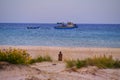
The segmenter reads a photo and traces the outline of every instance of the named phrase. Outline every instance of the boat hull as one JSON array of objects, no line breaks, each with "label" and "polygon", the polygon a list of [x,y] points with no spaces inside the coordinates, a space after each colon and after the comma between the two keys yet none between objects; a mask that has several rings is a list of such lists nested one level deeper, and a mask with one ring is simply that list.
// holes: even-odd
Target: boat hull
[{"label": "boat hull", "polygon": [[56,26],[53,28],[58,29],[73,29],[78,27],[62,27]]},{"label": "boat hull", "polygon": [[27,29],[39,29],[39,27],[27,27]]}]

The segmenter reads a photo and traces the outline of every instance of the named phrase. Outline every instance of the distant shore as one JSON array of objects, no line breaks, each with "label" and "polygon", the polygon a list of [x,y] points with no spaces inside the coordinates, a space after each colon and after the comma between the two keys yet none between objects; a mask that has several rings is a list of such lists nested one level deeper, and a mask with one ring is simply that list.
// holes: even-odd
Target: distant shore
[{"label": "distant shore", "polygon": [[57,60],[59,52],[61,51],[63,55],[63,58],[64,60],[69,59],[84,59],[89,57],[100,56],[106,55],[107,56],[112,55],[114,59],[119,59],[120,57],[120,48],[98,48],[88,47],[90,48],[82,47],[59,47],[43,46],[16,46],[0,45],[0,49],[9,48],[18,48],[27,50],[28,53],[33,57],[37,57],[38,55],[45,56],[43,55],[48,55],[52,57],[54,59],[52,60]]}]

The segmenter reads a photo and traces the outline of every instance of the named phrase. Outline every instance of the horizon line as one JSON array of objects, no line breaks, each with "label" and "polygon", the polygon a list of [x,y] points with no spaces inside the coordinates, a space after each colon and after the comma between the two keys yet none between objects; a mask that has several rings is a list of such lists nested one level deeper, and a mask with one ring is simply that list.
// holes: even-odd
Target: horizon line
[{"label": "horizon line", "polygon": [[[31,22],[0,22],[0,24],[57,24],[57,22],[55,23],[50,23],[48,22],[49,23],[42,22],[44,23],[33,22],[29,23]],[[74,23],[77,24],[120,24],[120,23]],[[66,21],[65,23],[67,23]]]}]

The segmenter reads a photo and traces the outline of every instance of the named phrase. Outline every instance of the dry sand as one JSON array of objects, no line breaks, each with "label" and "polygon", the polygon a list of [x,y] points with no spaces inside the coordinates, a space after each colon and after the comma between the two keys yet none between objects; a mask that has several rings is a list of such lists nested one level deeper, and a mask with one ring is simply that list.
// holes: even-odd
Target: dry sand
[{"label": "dry sand", "polygon": [[53,59],[55,61],[51,62],[47,62],[37,63],[27,66],[19,65],[15,65],[7,63],[0,63],[0,80],[120,80],[120,69],[98,69],[97,67],[93,66],[91,68],[91,66],[84,68],[79,69],[77,70],[71,69],[67,69],[64,62],[61,62],[57,61],[59,51],[61,51],[63,54],[63,59],[83,59],[88,57],[92,57],[96,55],[96,56],[100,56],[104,55],[104,54],[108,56],[108,55],[112,55],[114,59],[120,59],[120,48],[85,48],[79,47],[75,48],[67,47],[54,47],[36,46],[0,46],[1,49],[12,47],[13,48],[18,48],[27,50],[29,54],[33,57],[37,57],[38,55],[42,55],[42,56],[46,55],[50,55]]},{"label": "dry sand", "polygon": [[79,69],[76,70],[72,69],[68,69],[65,67],[65,63],[63,62],[44,62],[40,63],[36,63],[29,66],[17,65],[16,65],[5,63],[1,65],[4,67],[0,68],[0,80],[120,80],[120,69],[98,69],[97,67],[93,66],[86,67]]},{"label": "dry sand", "polygon": [[63,55],[63,59],[82,59],[90,57],[99,56],[107,55],[106,56],[112,55],[114,57],[112,58],[119,59],[120,59],[120,48],[95,48],[89,47],[91,48],[76,47],[55,47],[39,46],[0,46],[1,49],[8,48],[18,48],[27,50],[27,51],[32,57],[36,57],[40,55],[42,56],[47,55],[51,56],[53,59],[53,60],[57,60],[58,59],[58,55],[60,51],[61,51]]}]

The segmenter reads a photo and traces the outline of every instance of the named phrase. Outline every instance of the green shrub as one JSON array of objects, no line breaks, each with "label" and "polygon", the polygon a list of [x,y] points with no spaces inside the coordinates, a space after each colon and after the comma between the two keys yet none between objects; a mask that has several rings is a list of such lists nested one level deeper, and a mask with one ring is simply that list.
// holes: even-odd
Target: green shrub
[{"label": "green shrub", "polygon": [[50,61],[52,61],[51,57],[47,55],[46,56],[42,56],[44,57],[40,56],[34,59],[31,59],[31,63],[30,61],[31,64],[37,62]]},{"label": "green shrub", "polygon": [[95,58],[89,59],[89,61],[88,65],[100,67],[98,68],[113,68],[114,66],[115,59],[114,61],[112,57],[112,56],[107,57],[104,55],[105,56],[95,57],[97,56],[93,57]]},{"label": "green shrub", "polygon": [[5,61],[15,64],[29,64],[30,60],[31,59],[29,55],[25,50],[19,49],[14,49],[8,48],[10,49],[5,49],[1,50],[0,48],[0,61]]},{"label": "green shrub", "polygon": [[43,61],[52,61],[51,57],[47,55],[43,57]]},{"label": "green shrub", "polygon": [[70,68],[75,66],[76,62],[75,60],[67,60],[65,61],[66,63],[67,68]]},{"label": "green shrub", "polygon": [[120,68],[120,61],[118,60],[117,59],[114,63],[114,68]]},{"label": "green shrub", "polygon": [[31,59],[30,62],[30,64],[36,63],[36,59]]},{"label": "green shrub", "polygon": [[66,63],[66,67],[73,67],[76,66],[74,67],[79,68],[87,66],[97,66],[99,68],[120,68],[120,61],[119,60],[115,60],[111,57],[113,56],[106,57],[108,56],[103,55],[105,56],[96,57],[96,56],[92,58],[88,58],[84,60],[75,60],[77,61],[74,60],[70,61],[72,60],[68,60]]},{"label": "green shrub", "polygon": [[36,62],[48,61],[52,61],[51,57],[47,55],[46,56],[42,56],[44,57],[40,56],[36,58]]},{"label": "green shrub", "polygon": [[50,61],[52,61],[51,57],[47,55],[43,57],[41,56],[37,57],[36,59],[32,59],[26,51],[21,49],[14,49],[8,48],[10,49],[5,49],[1,50],[0,48],[0,61],[4,61],[14,64],[31,64],[37,62]]},{"label": "green shrub", "polygon": [[87,66],[86,65],[86,61],[84,60],[77,60],[76,63],[76,67],[79,68]]}]

